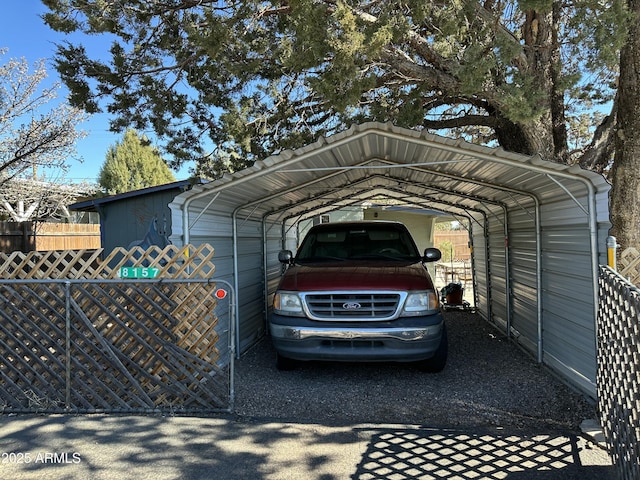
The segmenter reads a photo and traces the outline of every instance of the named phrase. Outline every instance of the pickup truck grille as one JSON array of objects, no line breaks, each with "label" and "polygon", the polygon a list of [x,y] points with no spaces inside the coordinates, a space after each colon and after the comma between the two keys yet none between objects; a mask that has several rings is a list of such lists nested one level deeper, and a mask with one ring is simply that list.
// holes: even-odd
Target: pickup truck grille
[{"label": "pickup truck grille", "polygon": [[401,301],[401,294],[397,293],[366,292],[367,293],[316,293],[304,295],[305,301],[309,312],[314,319],[323,320],[340,320],[344,321],[355,320],[387,320],[395,317]]}]

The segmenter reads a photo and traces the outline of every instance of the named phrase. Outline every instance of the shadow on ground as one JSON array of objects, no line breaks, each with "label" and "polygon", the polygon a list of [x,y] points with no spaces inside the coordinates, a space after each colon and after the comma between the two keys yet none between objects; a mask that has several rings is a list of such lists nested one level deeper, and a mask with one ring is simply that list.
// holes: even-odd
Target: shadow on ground
[{"label": "shadow on ground", "polygon": [[[430,479],[501,479],[560,480],[565,479],[594,480],[613,479],[613,469],[607,463],[601,451],[593,450],[585,440],[574,435],[558,433],[533,434],[497,432],[483,433],[464,431],[420,429],[390,429],[379,431],[372,436],[369,446],[358,466],[354,479],[377,478],[411,479],[415,478]],[[593,462],[604,462],[600,466]]]},{"label": "shadow on ground", "polygon": [[445,430],[403,425],[333,425],[290,423],[271,421],[243,421],[237,418],[143,417],[89,415],[85,416],[34,416],[0,417],[0,450],[1,454],[0,477],[16,480],[47,479],[92,480],[145,479],[162,480],[171,479],[200,480],[215,478],[226,480],[247,479],[309,479],[328,480],[351,479],[435,479],[580,480],[613,478],[607,456],[582,438],[567,432],[527,433],[521,431],[449,429]]}]

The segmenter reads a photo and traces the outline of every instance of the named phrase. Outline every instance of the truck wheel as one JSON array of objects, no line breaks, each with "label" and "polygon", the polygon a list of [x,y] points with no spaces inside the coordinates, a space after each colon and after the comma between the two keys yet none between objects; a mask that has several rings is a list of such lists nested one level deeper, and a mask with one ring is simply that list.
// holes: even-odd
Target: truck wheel
[{"label": "truck wheel", "polygon": [[297,364],[296,360],[283,356],[276,352],[276,366],[278,370],[283,371],[288,371],[292,370],[296,368]]},{"label": "truck wheel", "polygon": [[446,365],[448,353],[448,341],[446,328],[444,326],[441,341],[434,356],[424,361],[418,362],[418,368],[422,371],[430,373],[437,373],[442,371]]}]

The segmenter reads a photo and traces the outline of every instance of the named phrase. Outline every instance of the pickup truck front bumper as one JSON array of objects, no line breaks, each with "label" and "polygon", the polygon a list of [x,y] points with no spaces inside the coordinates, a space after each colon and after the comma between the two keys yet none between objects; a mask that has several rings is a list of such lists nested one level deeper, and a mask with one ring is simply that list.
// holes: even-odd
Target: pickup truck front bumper
[{"label": "pickup truck front bumper", "polygon": [[295,360],[327,360],[364,362],[383,361],[408,362],[426,360],[433,357],[441,343],[444,326],[442,314],[438,313],[429,316],[400,318],[392,322],[379,322],[345,323],[311,321],[305,318],[273,315],[270,322],[270,332],[274,346],[280,355]]}]

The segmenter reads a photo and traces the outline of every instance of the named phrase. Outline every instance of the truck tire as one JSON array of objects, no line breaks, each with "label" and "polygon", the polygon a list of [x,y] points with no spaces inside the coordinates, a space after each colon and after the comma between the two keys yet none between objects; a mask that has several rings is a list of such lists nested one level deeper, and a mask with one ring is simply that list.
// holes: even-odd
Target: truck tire
[{"label": "truck tire", "polygon": [[276,353],[276,366],[278,370],[283,371],[290,371],[295,369],[297,365],[297,361],[291,358],[285,357],[278,353]]},{"label": "truck tire", "polygon": [[421,371],[431,373],[437,373],[442,371],[446,365],[448,354],[448,340],[446,327],[443,326],[443,330],[440,344],[434,356],[426,360],[418,362],[418,367]]}]

